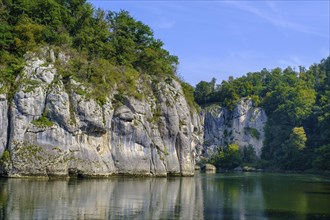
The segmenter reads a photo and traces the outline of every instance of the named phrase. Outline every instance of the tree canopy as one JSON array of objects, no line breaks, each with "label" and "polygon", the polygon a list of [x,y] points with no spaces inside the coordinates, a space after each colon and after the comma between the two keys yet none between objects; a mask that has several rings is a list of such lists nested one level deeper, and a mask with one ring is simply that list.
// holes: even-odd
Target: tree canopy
[{"label": "tree canopy", "polygon": [[117,80],[136,84],[140,74],[148,75],[154,78],[176,77],[176,70],[178,63],[178,59],[163,48],[164,43],[160,40],[155,38],[153,32],[150,27],[135,19],[126,11],[112,12],[94,8],[84,0],[0,0],[0,69],[1,73],[0,80],[3,84],[13,84],[16,77],[20,72],[23,60],[23,55],[28,51],[33,51],[44,46],[52,46],[74,55],[69,65],[65,67],[65,76],[72,77],[91,85],[91,88],[107,80],[115,84]]}]

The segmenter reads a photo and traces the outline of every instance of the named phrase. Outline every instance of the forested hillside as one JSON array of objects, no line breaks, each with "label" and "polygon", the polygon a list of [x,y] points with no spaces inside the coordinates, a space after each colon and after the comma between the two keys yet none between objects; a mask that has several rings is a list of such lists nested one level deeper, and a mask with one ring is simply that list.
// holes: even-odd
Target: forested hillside
[{"label": "forested hillside", "polygon": [[244,76],[235,79],[231,76],[228,81],[224,81],[217,85],[215,78],[208,82],[202,81],[197,84],[195,91],[195,99],[198,104],[202,106],[206,106],[216,103],[232,109],[239,100],[243,97],[248,97],[252,99],[255,105],[264,108],[268,116],[264,146],[262,153],[263,167],[286,170],[306,170],[311,169],[330,170],[330,56],[317,64],[312,65],[308,70],[302,67],[297,71],[289,67],[283,70],[276,68],[270,71],[265,69],[259,72],[249,73]]}]

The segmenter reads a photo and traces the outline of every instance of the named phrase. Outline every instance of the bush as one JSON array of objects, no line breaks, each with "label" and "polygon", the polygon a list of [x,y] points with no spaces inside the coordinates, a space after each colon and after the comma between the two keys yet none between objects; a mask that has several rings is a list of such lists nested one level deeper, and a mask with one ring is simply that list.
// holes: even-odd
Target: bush
[{"label": "bush", "polygon": [[240,151],[238,145],[237,145],[233,143],[231,144],[230,144],[225,147],[219,147],[218,149],[218,153],[213,155],[208,162],[218,167],[225,169],[233,169],[240,165],[241,163]]},{"label": "bush", "polygon": [[2,155],[0,159],[0,161],[4,162],[8,162],[10,159],[11,158],[10,153],[8,150],[5,150]]},{"label": "bush", "polygon": [[257,139],[258,141],[260,138],[260,133],[257,129],[249,127],[245,127],[244,129],[246,133],[250,134],[250,136]]},{"label": "bush", "polygon": [[45,128],[50,127],[54,125],[54,123],[47,118],[47,117],[43,115],[44,116],[42,116],[38,119],[32,121],[32,124],[36,126],[41,128]]},{"label": "bush", "polygon": [[181,81],[181,86],[186,100],[189,106],[192,108],[192,107],[196,109],[197,110],[199,110],[199,107],[197,103],[195,102],[194,97],[194,88],[192,86],[185,82]]}]

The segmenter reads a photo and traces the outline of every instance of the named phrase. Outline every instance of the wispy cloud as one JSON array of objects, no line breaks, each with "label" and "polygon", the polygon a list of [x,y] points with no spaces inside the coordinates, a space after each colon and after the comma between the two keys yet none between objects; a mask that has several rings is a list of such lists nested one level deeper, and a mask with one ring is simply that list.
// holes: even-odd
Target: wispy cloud
[{"label": "wispy cloud", "polygon": [[171,7],[171,4],[166,4],[166,2],[152,2],[148,4],[140,4],[136,7],[139,8],[141,10],[145,11],[150,15],[154,17],[153,21],[149,24],[155,29],[171,29],[176,24],[176,20],[171,18],[167,13],[166,15],[166,11],[168,7]]},{"label": "wispy cloud", "polygon": [[280,11],[280,10],[275,2],[269,1],[267,1],[265,2],[268,7],[275,13],[279,13]]},{"label": "wispy cloud", "polygon": [[279,60],[278,63],[280,65],[284,68],[288,67],[289,66],[293,68],[298,68],[296,67],[303,66],[304,64],[304,62],[297,56],[290,56],[292,57],[287,57],[289,58]]},{"label": "wispy cloud", "polygon": [[170,29],[175,26],[176,21],[171,19],[161,18],[163,19],[161,19],[157,21],[156,20],[155,28],[160,29]]},{"label": "wispy cloud", "polygon": [[300,32],[319,36],[329,38],[328,34],[323,33],[313,30],[313,28],[293,22],[283,17],[281,13],[275,2],[270,2],[266,1],[266,5],[268,9],[259,7],[258,8],[251,5],[246,2],[240,1],[223,1],[227,4],[229,4],[240,9],[244,11],[246,11],[265,20],[275,26],[281,28],[285,28]]},{"label": "wispy cloud", "polygon": [[262,59],[262,54],[258,52],[250,51],[231,51],[223,55],[213,56],[195,56],[188,59],[181,59],[180,62],[179,71],[185,79],[189,79],[189,81],[192,85],[196,85],[200,80],[210,81],[214,76],[220,84],[222,80],[228,80],[228,76],[234,76],[235,78],[247,73],[261,70],[264,66],[258,64],[258,60]]}]

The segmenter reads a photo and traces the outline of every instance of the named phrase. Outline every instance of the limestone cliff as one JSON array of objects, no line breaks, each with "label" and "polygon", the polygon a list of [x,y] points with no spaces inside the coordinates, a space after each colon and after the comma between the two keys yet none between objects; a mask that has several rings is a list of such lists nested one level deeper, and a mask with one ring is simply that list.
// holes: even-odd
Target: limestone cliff
[{"label": "limestone cliff", "polygon": [[[67,62],[68,57],[61,53],[56,55],[52,50],[45,50],[41,56],[30,54],[26,56],[26,65],[21,75],[17,80],[19,86],[11,101],[4,95],[0,94],[0,154],[2,158],[0,162],[0,171],[2,175],[13,176],[35,175],[42,176],[62,175],[105,176],[116,174],[163,176],[170,174],[177,175],[194,175],[195,146],[202,143],[202,128],[199,117],[195,110],[189,107],[183,94],[180,83],[173,79],[166,80],[155,85],[157,93],[146,95],[144,100],[138,100],[131,97],[126,97],[119,101],[115,97],[116,93],[108,94],[104,103],[100,103],[77,93],[74,89],[67,87],[54,65],[54,61]],[[70,85],[79,85],[77,81],[71,80]],[[4,157],[5,152],[11,156]]]},{"label": "limestone cliff", "polygon": [[[8,121],[8,117],[7,113],[8,105],[7,96],[3,94],[0,94],[0,155],[2,155],[6,147],[7,143],[7,137]],[[2,86],[0,83],[0,88],[1,90]]]},{"label": "limestone cliff", "polygon": [[218,146],[224,146],[230,143],[236,143],[239,147],[252,146],[257,156],[260,156],[265,134],[264,129],[267,119],[265,112],[262,108],[254,107],[252,101],[246,98],[240,100],[232,111],[230,111],[226,108],[215,105],[206,108],[204,112],[204,147],[202,155],[207,157],[213,154]]}]

